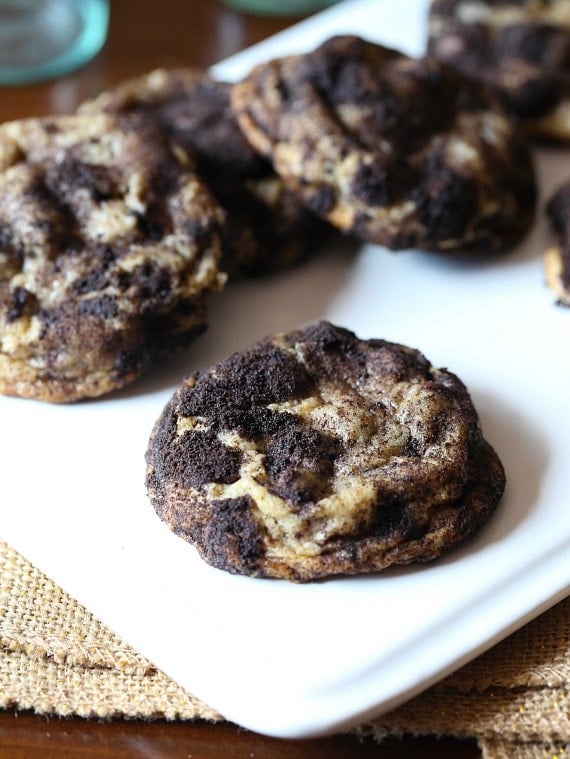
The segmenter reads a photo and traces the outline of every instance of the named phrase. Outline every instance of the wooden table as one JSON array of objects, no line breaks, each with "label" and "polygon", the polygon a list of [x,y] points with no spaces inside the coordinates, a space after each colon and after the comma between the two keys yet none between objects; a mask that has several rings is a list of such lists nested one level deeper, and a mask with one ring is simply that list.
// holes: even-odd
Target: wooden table
[{"label": "wooden table", "polygon": [[[468,741],[406,738],[386,741],[380,746],[371,741],[361,743],[350,735],[307,741],[285,741],[266,738],[227,724],[149,722],[116,720],[105,722],[39,716],[15,711],[0,711],[0,759],[76,759],[88,759],[146,757],[176,759],[219,759],[227,757],[294,759],[329,757],[344,759],[376,757],[382,759],[418,757],[445,759],[473,759],[481,755],[476,746]],[[77,72],[52,82],[16,88],[0,88],[0,121],[42,114],[71,112],[82,100],[123,79],[141,74],[159,66],[192,65],[205,67],[294,23],[295,19],[247,16],[228,9],[216,0],[111,0],[111,25],[107,44],[97,58]]]}]

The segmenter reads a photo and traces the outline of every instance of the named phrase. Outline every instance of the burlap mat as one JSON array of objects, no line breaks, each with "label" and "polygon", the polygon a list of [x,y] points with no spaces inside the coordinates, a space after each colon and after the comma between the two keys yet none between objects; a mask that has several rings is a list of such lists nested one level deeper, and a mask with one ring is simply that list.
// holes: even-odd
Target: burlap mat
[{"label": "burlap mat", "polygon": [[[105,718],[150,718],[223,720],[222,716],[181,688],[115,635],[4,542],[0,541],[0,706],[33,710],[37,713]],[[442,735],[476,738],[486,759],[549,757],[559,759],[570,756],[570,597],[467,666],[413,700],[356,731],[381,738],[391,734]]]}]

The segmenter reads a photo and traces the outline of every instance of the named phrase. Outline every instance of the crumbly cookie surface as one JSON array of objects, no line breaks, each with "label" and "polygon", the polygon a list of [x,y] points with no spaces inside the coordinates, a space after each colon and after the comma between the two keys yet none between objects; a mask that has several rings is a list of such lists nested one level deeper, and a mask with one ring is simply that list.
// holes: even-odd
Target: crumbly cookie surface
[{"label": "crumbly cookie surface", "polygon": [[153,429],[147,452],[147,488],[155,510],[174,532],[194,544],[206,562],[233,573],[307,581],[331,575],[374,572],[392,565],[432,560],[468,538],[483,524],[498,503],[505,485],[504,471],[496,454],[482,436],[477,415],[464,385],[453,374],[433,367],[419,351],[381,340],[359,340],[353,333],[323,321],[304,329],[266,339],[208,369],[198,371],[179,387]]},{"label": "crumbly cookie surface", "polygon": [[546,211],[558,239],[557,243],[546,250],[544,256],[544,263],[545,275],[547,284],[555,294],[558,302],[562,305],[570,307],[570,182],[559,188],[551,198],[547,205]]},{"label": "crumbly cookie surface", "polygon": [[433,0],[429,14],[429,52],[444,61],[457,67],[469,76],[482,80],[496,90],[521,118],[528,132],[537,137],[558,140],[570,140],[570,4],[565,0],[495,0],[491,2],[476,0]]},{"label": "crumbly cookie surface", "polygon": [[232,89],[232,104],[242,130],[257,150],[272,160],[277,172],[303,196],[307,206],[334,225],[361,238],[396,249],[410,247],[441,251],[500,250],[518,240],[531,224],[535,200],[534,172],[526,143],[512,119],[489,92],[434,59],[410,59],[397,52],[352,36],[331,38],[309,54],[280,58],[259,66]]},{"label": "crumbly cookie surface", "polygon": [[327,232],[325,225],[309,212],[274,172],[270,163],[259,155],[244,138],[231,111],[229,98],[230,84],[215,81],[200,69],[173,68],[155,70],[146,75],[122,83],[81,106],[80,112],[89,113],[100,111],[119,114],[134,113],[150,119],[159,126],[169,139],[182,147],[195,160],[198,173],[211,190],[226,213],[222,239],[222,266],[232,279],[242,276],[251,276],[285,268],[303,259]]},{"label": "crumbly cookie surface", "polygon": [[0,125],[0,387],[2,393],[58,402],[98,396],[128,384],[154,361],[185,345],[206,327],[205,295],[224,283],[218,268],[220,211],[183,156],[176,155],[158,132],[134,119],[98,114],[23,120]]}]

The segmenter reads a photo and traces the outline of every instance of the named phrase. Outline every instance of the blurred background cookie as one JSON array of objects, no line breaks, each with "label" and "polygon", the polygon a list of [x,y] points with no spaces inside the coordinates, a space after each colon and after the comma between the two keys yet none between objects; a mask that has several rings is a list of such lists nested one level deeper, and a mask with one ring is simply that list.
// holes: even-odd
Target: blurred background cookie
[{"label": "blurred background cookie", "polygon": [[102,395],[129,383],[152,363],[187,344],[206,327],[205,294],[220,289],[224,279],[218,271],[220,210],[187,162],[173,152],[161,133],[137,120],[102,114],[24,120],[0,125],[0,393],[61,402]]},{"label": "blurred background cookie", "polygon": [[273,170],[270,163],[259,155],[242,136],[229,107],[229,84],[213,81],[204,71],[178,68],[156,70],[146,75],[122,83],[81,106],[80,112],[138,113],[156,123],[172,141],[183,148],[195,161],[199,175],[207,184],[226,213],[222,242],[223,267],[231,278],[257,275],[285,268],[305,258],[324,236],[331,233],[329,228],[304,207]]},{"label": "blurred background cookie", "polygon": [[147,487],[154,509],[176,534],[193,543],[205,561],[229,572],[304,581],[332,575],[379,571],[391,565],[431,560],[471,537],[491,514],[504,491],[505,475],[497,455],[482,436],[478,418],[465,386],[451,372],[433,367],[419,351],[382,340],[359,340],[353,333],[323,321],[304,329],[267,338],[209,368],[200,370],[180,385],[155,425],[147,451]]},{"label": "blurred background cookie", "polygon": [[570,182],[558,188],[547,204],[546,211],[558,240],[557,244],[547,249],[544,255],[544,262],[546,282],[556,296],[559,303],[566,306],[570,306]]},{"label": "blurred background cookie", "polygon": [[308,207],[333,225],[362,239],[397,249],[412,247],[436,251],[498,251],[519,241],[532,222],[535,202],[534,172],[527,145],[515,122],[488,90],[434,59],[412,59],[395,51],[353,36],[331,38],[311,53],[278,59],[259,65],[232,90],[232,105],[242,130],[255,148],[268,158],[289,186],[302,196]]},{"label": "blurred background cookie", "polygon": [[466,74],[492,86],[523,121],[525,127],[531,135],[550,140],[570,140],[570,3],[565,0],[433,0],[429,11],[429,53],[458,68]]}]

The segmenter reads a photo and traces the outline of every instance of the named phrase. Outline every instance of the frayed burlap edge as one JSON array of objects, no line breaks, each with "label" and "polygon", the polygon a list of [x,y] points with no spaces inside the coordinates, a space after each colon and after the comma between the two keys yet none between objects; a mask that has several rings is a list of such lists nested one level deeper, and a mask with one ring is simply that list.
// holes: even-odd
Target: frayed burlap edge
[{"label": "frayed burlap edge", "polygon": [[150,667],[145,674],[128,673],[107,668],[87,667],[75,664],[59,664],[49,658],[34,658],[25,653],[6,650],[0,653],[0,707],[32,710],[36,713],[106,719],[119,717],[152,719],[163,718],[170,720],[183,719],[221,720],[221,716],[202,702],[191,695],[159,671]]},{"label": "frayed burlap edge", "polygon": [[[0,706],[32,710],[42,714],[106,718],[150,718],[222,720],[222,716],[169,679],[140,654],[105,627],[84,608],[4,542],[0,541]],[[482,656],[416,698],[376,720],[355,730],[380,740],[389,735],[443,735],[477,739],[485,759],[537,758],[566,759],[570,752],[570,599],[566,599]]]}]

